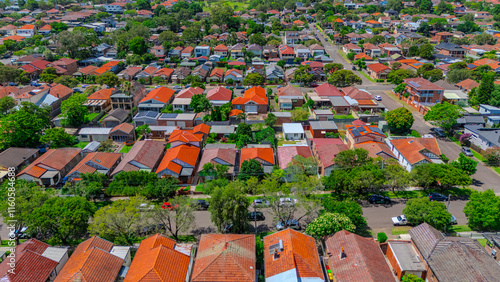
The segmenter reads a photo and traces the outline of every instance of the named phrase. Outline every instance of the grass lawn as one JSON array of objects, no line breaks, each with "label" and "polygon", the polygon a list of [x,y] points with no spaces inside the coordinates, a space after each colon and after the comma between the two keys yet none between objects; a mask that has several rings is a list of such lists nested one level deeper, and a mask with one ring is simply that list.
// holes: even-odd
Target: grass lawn
[{"label": "grass lawn", "polygon": [[75,145],[74,146],[74,147],[78,147],[78,148],[82,149],[90,143],[88,142],[80,142]]},{"label": "grass lawn", "polygon": [[338,131],[340,135],[341,139],[345,140],[345,136],[346,130],[338,130]]},{"label": "grass lawn", "polygon": [[348,63],[352,63],[351,62],[347,57],[345,53],[341,50],[338,50],[338,52],[344,60],[348,62]]},{"label": "grass lawn", "polygon": [[89,113],[85,116],[88,121],[91,121],[99,115],[99,113]]},{"label": "grass lawn", "polygon": [[[177,242],[186,243],[192,242],[196,242],[196,239],[194,235],[178,235],[178,239]],[[170,238],[174,239],[173,235],[172,237],[171,235]]]},{"label": "grass lawn", "polygon": [[[10,247],[8,244],[10,240],[1,240],[1,244],[0,247]],[[19,240],[21,244],[22,243],[27,240],[25,239],[21,239]]]},{"label": "grass lawn", "polygon": [[195,191],[198,192],[203,192],[201,193],[206,194],[206,190],[205,189],[204,184],[200,184],[196,185]]},{"label": "grass lawn", "polygon": [[477,240],[483,247],[484,248],[487,242],[487,239],[477,239]]},{"label": "grass lawn", "polygon": [[359,71],[359,73],[360,73],[366,78],[370,81],[375,83],[376,81],[374,80],[367,74],[362,71]]},{"label": "grass lawn", "polygon": [[395,235],[408,234],[408,230],[409,230],[413,227],[409,226],[399,226],[397,227],[393,227],[391,231],[391,235]]},{"label": "grass lawn", "polygon": [[451,227],[449,231],[453,233],[453,232],[457,233],[455,232],[468,232],[472,231],[468,225],[455,225]]},{"label": "grass lawn", "polygon": [[296,144],[296,141],[280,141],[282,140],[278,141],[278,146],[282,146],[284,144]]},{"label": "grass lawn", "polygon": [[129,146],[124,146],[120,151],[120,153],[128,153],[131,149],[133,146],[133,145]]},{"label": "grass lawn", "polygon": [[[471,148],[471,152],[472,152],[474,157],[480,161],[484,163],[485,163],[486,166],[488,166],[487,161],[482,155]],[[499,174],[500,174],[500,167],[490,166],[493,170]],[[459,141],[457,144],[460,146]]]},{"label": "grass lawn", "polygon": [[354,119],[354,116],[350,114],[348,115],[334,115],[334,119]]}]

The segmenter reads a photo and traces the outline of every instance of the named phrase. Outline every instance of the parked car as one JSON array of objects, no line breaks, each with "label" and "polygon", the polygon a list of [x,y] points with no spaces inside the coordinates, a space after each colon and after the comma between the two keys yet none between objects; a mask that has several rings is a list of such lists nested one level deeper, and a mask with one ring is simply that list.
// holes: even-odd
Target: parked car
[{"label": "parked car", "polygon": [[154,209],[154,205],[149,205],[146,203],[142,203],[141,205],[140,203],[139,210],[142,211],[150,211]]},{"label": "parked car", "polygon": [[178,85],[176,85],[171,88],[175,89],[182,89],[182,87]]},{"label": "parked car", "polygon": [[295,204],[296,202],[297,204],[297,199],[285,198],[280,198],[280,205],[290,205],[290,206]]},{"label": "parked car", "polygon": [[255,220],[259,221],[264,220],[265,220],[265,217],[262,212],[258,211],[253,211],[255,212],[250,212],[247,217],[247,219],[254,221]]},{"label": "parked car", "polygon": [[299,230],[301,229],[300,225],[298,220],[288,220],[284,222],[282,221],[277,224],[276,227],[278,231],[288,228],[288,227],[292,229]]},{"label": "parked car", "polygon": [[264,206],[262,205],[268,206],[270,205],[269,201],[263,201],[263,199],[256,199],[252,202],[252,206]]},{"label": "parked car", "polygon": [[356,68],[355,66],[354,66],[352,66],[352,70],[354,70],[355,72]]},{"label": "parked car", "polygon": [[202,200],[203,199],[199,200],[196,200],[191,203],[199,210],[207,210],[209,208],[209,204],[206,200]]},{"label": "parked car", "polygon": [[319,86],[318,83],[314,82],[313,81],[310,85],[310,87],[313,87],[314,88]]},{"label": "parked car", "polygon": [[399,215],[401,216],[393,217],[392,216],[392,221],[394,226],[403,226],[408,224],[407,220],[405,215]]},{"label": "parked car", "polygon": [[378,101],[382,101],[382,97],[378,95],[374,96],[374,98]]},{"label": "parked car", "polygon": [[451,219],[450,221],[451,225],[455,225],[459,223],[457,223],[457,218],[456,220],[455,215],[454,217],[452,214]]},{"label": "parked car", "polygon": [[185,87],[186,90],[188,88],[191,87],[191,84],[187,84]]},{"label": "parked car", "polygon": [[433,201],[447,201],[448,199],[448,197],[444,195],[437,193],[431,193],[428,195],[430,200]]},{"label": "parked car", "polygon": [[431,131],[436,135],[439,137],[446,137],[446,135],[443,129],[439,128],[431,128]]},{"label": "parked car", "polygon": [[241,85],[239,85],[235,87],[237,88],[235,89],[244,89],[245,87]]},{"label": "parked car", "polygon": [[463,146],[461,150],[461,151],[464,155],[469,157],[473,157],[473,154],[471,150],[470,149],[470,148]]},{"label": "parked car", "polygon": [[163,209],[173,210],[174,209],[178,207],[178,204],[174,205],[176,206],[173,205],[169,202],[164,202],[161,207]]},{"label": "parked car", "polygon": [[369,196],[368,201],[372,204],[378,203],[385,204],[389,204],[391,202],[390,198],[386,196],[379,195],[373,194],[375,195],[370,195],[370,198]]}]

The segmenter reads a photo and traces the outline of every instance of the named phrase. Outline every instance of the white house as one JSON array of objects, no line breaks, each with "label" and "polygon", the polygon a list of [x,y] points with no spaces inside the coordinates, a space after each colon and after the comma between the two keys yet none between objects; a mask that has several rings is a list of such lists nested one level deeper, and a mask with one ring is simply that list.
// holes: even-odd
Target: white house
[{"label": "white house", "polygon": [[436,140],[433,136],[432,138],[414,138],[392,139],[387,138],[386,142],[389,147],[396,157],[401,165],[411,172],[414,166],[425,163],[442,163],[440,150]]},{"label": "white house", "polygon": [[299,140],[304,139],[305,133],[301,123],[283,123],[283,134],[285,139],[288,140]]},{"label": "white house", "polygon": [[25,25],[17,30],[17,35],[25,37],[31,37],[35,35],[36,33],[36,29],[35,25],[31,24],[27,24],[29,25]]}]

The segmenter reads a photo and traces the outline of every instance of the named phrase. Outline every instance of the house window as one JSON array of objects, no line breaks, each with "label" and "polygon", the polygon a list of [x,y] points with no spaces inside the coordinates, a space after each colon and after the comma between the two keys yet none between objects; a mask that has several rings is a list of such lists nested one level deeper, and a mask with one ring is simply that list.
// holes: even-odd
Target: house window
[{"label": "house window", "polygon": [[236,105],[235,108],[241,110],[241,105]]},{"label": "house window", "polygon": [[82,138],[88,138],[88,135],[81,135]]}]

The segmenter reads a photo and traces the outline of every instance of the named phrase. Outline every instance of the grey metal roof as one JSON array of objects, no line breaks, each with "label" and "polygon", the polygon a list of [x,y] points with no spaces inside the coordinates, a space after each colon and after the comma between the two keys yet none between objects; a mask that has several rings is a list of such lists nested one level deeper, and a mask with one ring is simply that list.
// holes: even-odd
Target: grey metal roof
[{"label": "grey metal roof", "polygon": [[85,128],[81,128],[79,132],[79,135],[108,135],[112,128],[93,127],[87,127]]},{"label": "grey metal roof", "polygon": [[485,128],[481,125],[465,125],[465,128],[477,135],[478,135],[479,138],[492,144],[492,146],[500,146],[500,129],[496,128]]},{"label": "grey metal roof", "polygon": [[134,118],[134,119],[141,118],[156,119],[159,114],[159,113],[152,111],[140,111]]},{"label": "grey metal roof", "polygon": [[59,247],[48,247],[42,254],[42,256],[50,259],[57,262],[60,262],[61,260],[67,252],[68,250],[67,248]]},{"label": "grey metal roof", "polygon": [[304,130],[301,123],[283,123],[283,133],[297,133],[304,134]]},{"label": "grey metal roof", "polygon": [[291,117],[291,112],[271,112],[277,117]]},{"label": "grey metal roof", "polygon": [[122,259],[125,259],[127,255],[130,251],[130,247],[122,246],[113,246],[111,250],[110,249],[110,254],[114,255]]},{"label": "grey metal roof", "polygon": [[228,134],[235,133],[236,129],[236,126],[234,125],[213,125],[212,127],[211,125],[210,133],[223,134]]},{"label": "grey metal roof", "polygon": [[317,115],[333,115],[333,112],[330,110],[314,110],[314,113]]},{"label": "grey metal roof", "polygon": [[343,98],[345,97],[335,96],[331,96],[329,97],[328,97],[333,106],[338,107],[348,107],[352,106]]},{"label": "grey metal roof", "polygon": [[424,263],[419,259],[416,250],[412,247],[410,242],[400,241],[389,241],[388,244],[402,269],[402,271],[424,271],[425,267]]},{"label": "grey metal roof", "polygon": [[83,148],[82,151],[93,152],[97,151],[97,150],[100,146],[100,142],[94,141],[92,141]]},{"label": "grey metal roof", "polygon": [[468,124],[472,123],[477,124],[485,124],[484,119],[482,116],[472,115],[466,115],[468,116],[464,116],[457,119],[457,123],[460,124]]},{"label": "grey metal roof", "polygon": [[334,130],[338,129],[338,128],[334,121],[310,121],[310,125],[313,130]]}]

